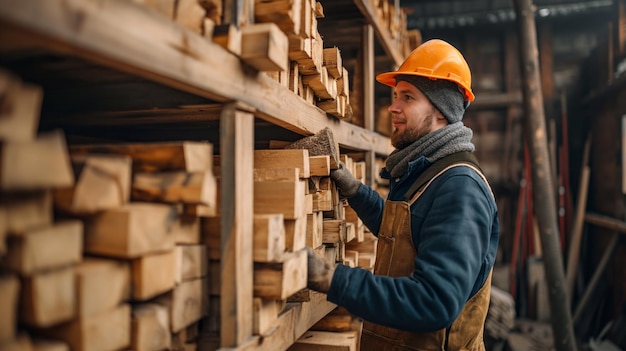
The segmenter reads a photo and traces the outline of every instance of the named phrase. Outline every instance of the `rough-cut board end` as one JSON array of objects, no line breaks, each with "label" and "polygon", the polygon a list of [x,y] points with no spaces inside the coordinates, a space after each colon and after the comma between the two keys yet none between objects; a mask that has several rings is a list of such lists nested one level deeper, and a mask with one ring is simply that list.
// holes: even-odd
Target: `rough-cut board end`
[{"label": "rough-cut board end", "polygon": [[332,131],[328,126],[314,135],[303,138],[285,147],[285,149],[305,149],[309,150],[309,156],[318,156],[329,155],[330,157],[331,169],[337,169],[339,164],[339,148],[334,139]]}]

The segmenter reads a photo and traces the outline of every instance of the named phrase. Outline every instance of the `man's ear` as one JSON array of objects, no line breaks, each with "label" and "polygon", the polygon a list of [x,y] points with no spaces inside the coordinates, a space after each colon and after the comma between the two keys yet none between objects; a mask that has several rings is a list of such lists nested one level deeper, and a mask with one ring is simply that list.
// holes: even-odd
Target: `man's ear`
[{"label": "man's ear", "polygon": [[437,121],[438,123],[442,122],[444,124],[448,124],[448,121],[442,113],[436,108],[434,108],[436,115]]}]

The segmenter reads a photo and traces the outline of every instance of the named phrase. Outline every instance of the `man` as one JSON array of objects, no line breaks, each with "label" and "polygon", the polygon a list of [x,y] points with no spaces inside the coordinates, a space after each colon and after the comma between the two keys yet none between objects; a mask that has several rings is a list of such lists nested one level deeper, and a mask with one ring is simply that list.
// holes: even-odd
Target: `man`
[{"label": "man", "polygon": [[461,122],[465,109],[474,98],[469,67],[460,52],[443,40],[430,40],[415,49],[397,71],[379,74],[377,81],[395,88],[394,99],[389,108],[394,129],[391,140],[395,149],[389,156],[380,175],[390,181],[390,189],[386,202],[374,190],[358,181],[343,166],[331,174],[340,192],[378,240],[377,257],[373,275],[364,269],[328,265],[308,248],[309,288],[327,293],[327,299],[364,319],[361,350],[484,350],[483,331],[489,303],[492,270],[497,250],[499,230],[496,204],[489,186],[473,156],[472,131]]}]

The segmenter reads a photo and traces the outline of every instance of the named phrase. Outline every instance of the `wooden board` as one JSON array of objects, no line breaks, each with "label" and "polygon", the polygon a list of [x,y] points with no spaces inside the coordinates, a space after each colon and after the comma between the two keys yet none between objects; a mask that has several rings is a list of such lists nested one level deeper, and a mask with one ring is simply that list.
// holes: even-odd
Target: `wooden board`
[{"label": "wooden board", "polygon": [[344,261],[343,260],[344,265],[351,267],[355,267],[358,265],[359,259],[359,252],[354,250],[345,250],[345,254]]},{"label": "wooden board", "polygon": [[222,24],[220,25],[216,25],[213,29],[213,34],[212,41],[227,50],[231,53],[237,56],[241,55],[242,37],[241,32],[236,25],[232,24]]},{"label": "wooden board", "polygon": [[177,245],[174,250],[175,260],[175,283],[179,284],[185,281],[201,278],[207,276],[208,272],[208,264],[207,249],[205,245]]},{"label": "wooden board", "polygon": [[7,267],[23,275],[31,275],[40,271],[58,268],[68,265],[77,263],[82,259],[83,243],[83,225],[81,220],[67,220],[53,225],[27,231],[23,235],[10,238],[8,247],[9,249],[5,259]]},{"label": "wooden board", "polygon": [[205,9],[201,6],[197,0],[177,0],[176,3],[175,17],[175,21],[185,27],[197,33],[202,34],[203,30],[203,25],[205,14]]},{"label": "wooden board", "polygon": [[64,133],[59,130],[39,135],[34,141],[5,141],[0,143],[0,190],[30,190],[71,186],[75,183],[69,159]]},{"label": "wooden board", "polygon": [[318,321],[337,306],[325,300],[327,295],[315,292],[312,292],[310,301],[301,303],[288,303],[271,330],[263,336],[256,336],[232,349],[238,351],[265,351],[286,350],[317,321]]},{"label": "wooden board", "polygon": [[298,168],[254,168],[254,180],[259,182],[270,181],[274,181],[297,182],[299,179],[299,174],[300,172]]},{"label": "wooden board", "polygon": [[16,275],[2,275],[0,278],[0,310],[4,312],[0,314],[0,345],[7,341],[12,340],[17,337],[17,314],[18,300],[20,288],[20,282]]},{"label": "wooden board", "polygon": [[201,240],[200,221],[201,223],[200,217],[181,215],[173,222],[171,232],[173,236],[175,244],[199,244]]},{"label": "wooden board", "polygon": [[169,322],[170,318],[168,309],[164,306],[153,303],[135,304],[132,309],[132,317],[131,346],[132,350],[141,351],[159,350],[168,349],[171,344],[171,335],[169,327]]},{"label": "wooden board", "polygon": [[73,168],[79,170],[77,174],[76,183],[73,187],[55,189],[54,193],[55,207],[65,212],[76,214],[88,214],[107,209],[119,207],[129,202],[130,198],[131,168],[131,158],[127,156],[111,155],[90,155],[72,157]]},{"label": "wooden board", "polygon": [[285,225],[283,214],[256,214],[254,217],[254,236],[253,249],[254,247],[253,260],[256,262],[276,262],[280,260],[286,248]]},{"label": "wooden board", "polygon": [[346,310],[344,308],[338,307],[323,318],[310,328],[311,330],[322,331],[331,331],[335,332],[340,331],[349,331],[353,329],[353,322],[355,318]]},{"label": "wooden board", "polygon": [[330,176],[330,155],[323,155],[321,156],[309,156],[310,170],[310,174],[313,178],[313,176]]},{"label": "wooden board", "polygon": [[4,342],[0,345],[3,351],[33,351],[34,349],[33,345],[28,334],[24,333],[14,339]]},{"label": "wooden board", "polygon": [[132,186],[132,197],[133,201],[150,201],[172,203],[202,204],[214,208],[217,206],[216,200],[217,196],[216,179],[211,171],[203,172],[171,172],[159,173],[137,172],[134,176]]},{"label": "wooden board", "polygon": [[313,196],[313,212],[320,211],[331,211],[333,208],[333,199],[331,190],[321,190],[314,193]]},{"label": "wooden board", "polygon": [[114,260],[86,257],[75,268],[77,297],[76,301],[77,313],[78,317],[88,317],[96,315],[112,309],[130,298],[131,287],[130,274],[130,264],[126,261]]},{"label": "wooden board", "polygon": [[131,157],[134,171],[144,171],[148,172],[165,171],[178,171],[195,172],[212,171],[212,165],[213,149],[212,144],[205,142],[186,141],[184,142],[140,143],[118,144],[104,144],[72,145],[70,148],[72,155],[101,154],[108,154],[127,155]]},{"label": "wooden board", "polygon": [[308,331],[297,340],[292,346],[287,349],[290,351],[357,351],[358,334],[354,331],[342,332],[312,331]]},{"label": "wooden board", "polygon": [[323,48],[323,58],[324,66],[327,66],[328,72],[333,78],[338,79],[343,76],[343,65],[342,60],[341,53],[338,47],[334,47],[330,48]]},{"label": "wooden board", "polygon": [[306,209],[304,205],[304,201],[306,185],[303,181],[290,182],[286,181],[258,181],[254,183],[254,214],[267,214],[282,213],[285,219],[298,219],[306,214]]},{"label": "wooden board", "polygon": [[123,258],[133,258],[153,252],[172,249],[174,245],[172,236],[168,229],[176,217],[176,211],[174,207],[165,204],[145,203],[130,203],[121,208],[103,211],[85,221],[85,252],[102,255]]},{"label": "wooden board", "polygon": [[165,17],[169,19],[174,19],[174,15],[175,7],[176,0],[132,0],[138,3],[142,4],[155,10]]},{"label": "wooden board", "polygon": [[346,224],[345,220],[333,220],[327,219],[323,221],[323,232],[322,237],[323,243],[327,243],[332,244],[346,241]]},{"label": "wooden board", "polygon": [[302,4],[303,0],[255,0],[254,7],[254,17],[255,21],[261,23],[265,22],[276,23],[285,34],[292,35],[299,35],[301,28],[301,18]]},{"label": "wooden board", "polygon": [[35,139],[40,117],[40,111],[43,93],[41,87],[22,82],[18,77],[4,70],[0,70],[0,140],[9,141],[23,141],[27,142]]},{"label": "wooden board", "polygon": [[295,219],[285,219],[285,243],[287,251],[297,251],[302,249],[306,246],[307,220],[306,215]]},{"label": "wooden board", "polygon": [[134,300],[144,301],[173,289],[175,285],[176,268],[177,267],[173,248],[169,251],[150,254],[133,259],[131,263],[132,271],[132,295]]},{"label": "wooden board", "polygon": [[70,351],[69,345],[65,342],[57,340],[47,339],[35,338],[32,342],[33,351]]},{"label": "wooden board", "polygon": [[313,193],[309,192],[311,191],[309,187],[304,190],[308,193],[305,196],[305,214],[311,214],[314,212],[313,209]]},{"label": "wooden board", "polygon": [[313,248],[317,248],[323,244],[322,232],[323,234],[323,213],[318,211],[311,214],[307,215],[307,225],[306,238],[305,245]]},{"label": "wooden board", "polygon": [[273,149],[271,150],[254,150],[254,168],[298,168],[300,171],[300,178],[310,178],[310,171],[309,154],[308,150],[281,150]]},{"label": "wooden board", "polygon": [[72,319],[76,314],[75,301],[76,297],[74,267],[69,267],[62,269],[44,272],[23,279],[21,292],[19,320],[26,325],[37,327],[47,327]]},{"label": "wooden board", "polygon": [[88,317],[84,317],[78,318],[66,323],[41,331],[43,335],[67,342],[70,346],[72,351],[87,351],[116,350],[125,348],[130,346],[131,322],[131,308],[129,304],[123,304],[102,313]]},{"label": "wooden board", "polygon": [[259,24],[246,25],[241,31],[242,36],[241,59],[248,64],[260,71],[285,71],[289,68],[288,53],[288,40],[286,36],[275,23],[261,23]]},{"label": "wooden board", "polygon": [[307,271],[306,250],[299,251],[285,254],[282,262],[269,264],[256,263],[254,271],[254,296],[258,297],[280,299],[285,299],[300,290],[306,287],[307,277]]},{"label": "wooden board", "polygon": [[51,225],[53,220],[53,205],[51,191],[39,191],[37,192],[31,192],[12,195],[4,194],[0,200],[0,208],[6,213],[4,226],[8,234],[16,235],[20,235],[28,230],[39,227]]},{"label": "wooden board", "polygon": [[220,320],[219,324],[220,342],[222,347],[230,347],[238,345],[251,337],[253,325],[252,316],[252,296],[253,228],[254,184],[251,176],[254,168],[254,114],[238,110],[236,105],[230,104],[223,109],[220,122],[221,174],[233,176],[221,179],[221,191],[222,197],[220,209],[221,217],[220,266]]},{"label": "wooden board", "polygon": [[350,250],[354,250],[358,251],[362,254],[367,253],[371,254],[375,256],[377,251],[377,237],[370,233],[364,235],[364,241],[353,241],[346,243],[346,248]]},{"label": "wooden board", "polygon": [[184,282],[179,285],[170,293],[160,297],[155,300],[158,303],[168,307],[170,314],[170,330],[173,332],[178,332],[182,330],[186,327],[199,320],[207,314],[208,306],[208,298],[206,282],[206,278],[201,278]]},{"label": "wooden board", "polygon": [[259,335],[263,335],[270,330],[277,319],[279,314],[284,307],[284,303],[280,300],[259,298],[254,298],[254,324],[253,333]]}]

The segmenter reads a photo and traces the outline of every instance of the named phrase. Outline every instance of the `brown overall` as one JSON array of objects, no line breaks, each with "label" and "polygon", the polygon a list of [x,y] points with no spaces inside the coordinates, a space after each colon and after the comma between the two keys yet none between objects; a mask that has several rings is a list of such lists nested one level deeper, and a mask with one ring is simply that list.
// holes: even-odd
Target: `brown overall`
[{"label": "brown overall", "polygon": [[[484,351],[483,332],[484,325],[489,305],[491,285],[491,272],[482,288],[466,303],[460,314],[447,331],[446,329],[425,333],[410,332],[382,326],[365,321],[363,325],[363,330],[361,342],[361,350],[368,351],[406,351],[411,350],[430,351],[453,350]],[[471,163],[463,162],[449,165],[434,176],[408,201],[387,201],[384,208],[383,217],[378,237],[377,256],[374,271],[375,275],[385,275],[393,277],[410,276],[414,270],[414,259],[417,254],[413,244],[411,232],[411,217],[410,206],[416,201],[435,178],[450,168],[462,166],[472,168],[487,182],[481,171]]]}]

